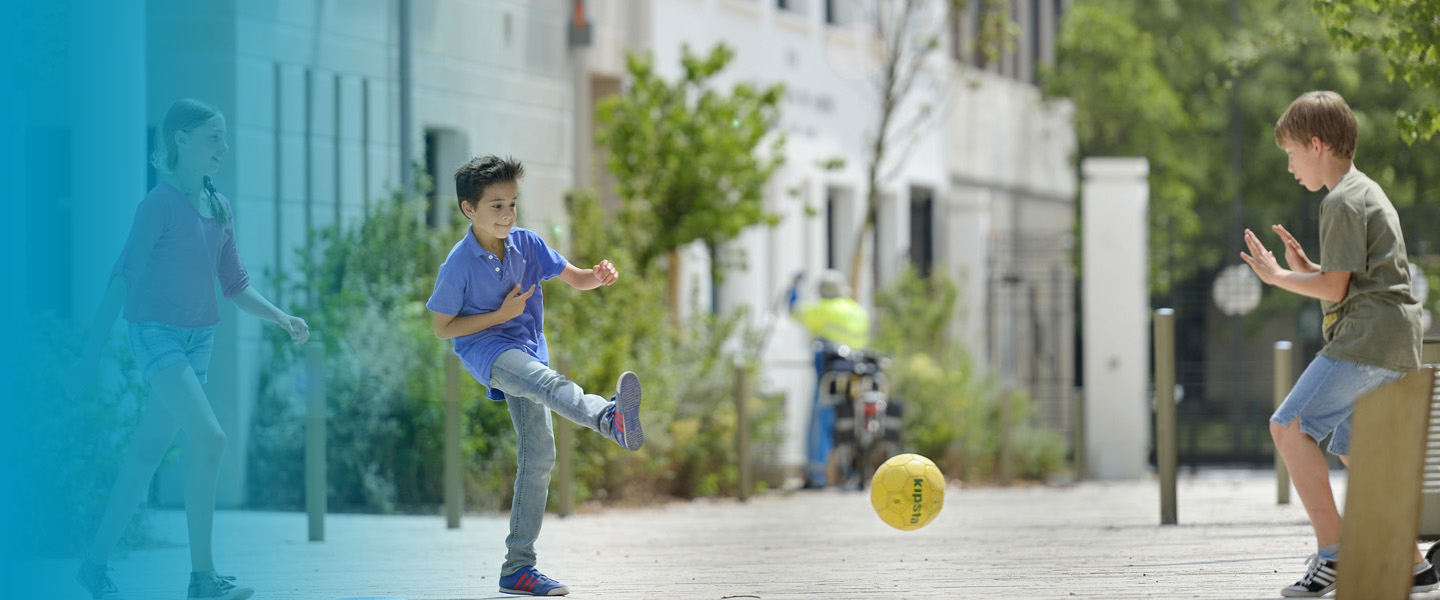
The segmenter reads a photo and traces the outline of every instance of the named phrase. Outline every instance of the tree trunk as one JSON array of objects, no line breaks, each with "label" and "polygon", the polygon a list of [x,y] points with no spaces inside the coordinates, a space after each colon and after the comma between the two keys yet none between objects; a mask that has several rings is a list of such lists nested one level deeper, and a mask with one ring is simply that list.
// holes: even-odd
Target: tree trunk
[{"label": "tree trunk", "polygon": [[671,327],[677,330],[681,327],[680,302],[680,283],[681,255],[678,249],[670,249],[667,255],[667,263],[666,299],[669,307]]}]

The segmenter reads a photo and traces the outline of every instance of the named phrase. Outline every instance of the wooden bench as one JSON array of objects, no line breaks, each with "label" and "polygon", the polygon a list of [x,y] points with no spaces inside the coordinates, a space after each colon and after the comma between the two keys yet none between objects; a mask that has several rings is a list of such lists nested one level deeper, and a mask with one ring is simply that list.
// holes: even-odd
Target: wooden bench
[{"label": "wooden bench", "polygon": [[[1426,435],[1424,463],[1421,485],[1421,520],[1419,532],[1420,538],[1424,540],[1440,540],[1440,409],[1436,398],[1432,397],[1428,419],[1428,427]],[[1422,364],[1431,365],[1440,365],[1440,338],[1431,338],[1425,340],[1422,352]],[[1432,551],[1440,551],[1440,545],[1436,545]]]},{"label": "wooden bench", "polygon": [[1412,582],[1413,544],[1417,531],[1423,536],[1440,521],[1440,422],[1440,410],[1431,410],[1440,400],[1440,383],[1436,377],[1440,340],[1426,340],[1422,369],[1359,399],[1353,416],[1349,474],[1341,536],[1337,600],[1407,599]]}]

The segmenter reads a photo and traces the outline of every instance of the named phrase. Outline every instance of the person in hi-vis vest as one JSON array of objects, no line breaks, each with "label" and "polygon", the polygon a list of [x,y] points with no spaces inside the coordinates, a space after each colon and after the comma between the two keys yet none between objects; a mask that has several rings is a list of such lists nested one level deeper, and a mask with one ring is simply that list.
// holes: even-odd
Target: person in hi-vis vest
[{"label": "person in hi-vis vest", "polygon": [[829,344],[815,344],[814,363],[817,377],[810,422],[807,432],[805,482],[806,487],[818,488],[827,485],[826,467],[833,444],[833,432],[835,421],[835,410],[833,406],[821,403],[819,385],[831,344],[845,345],[853,349],[863,349],[869,344],[870,316],[867,310],[850,296],[843,274],[834,270],[827,270],[821,275],[817,288],[820,300],[798,305],[798,289],[802,276],[797,275],[791,289],[789,300],[791,315],[807,328],[813,337]]}]

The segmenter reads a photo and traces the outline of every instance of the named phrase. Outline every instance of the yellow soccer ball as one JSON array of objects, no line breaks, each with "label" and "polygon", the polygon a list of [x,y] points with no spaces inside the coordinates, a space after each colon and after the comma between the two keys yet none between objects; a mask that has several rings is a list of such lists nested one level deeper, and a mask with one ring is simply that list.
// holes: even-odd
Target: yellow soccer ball
[{"label": "yellow soccer ball", "polygon": [[878,515],[885,523],[902,530],[914,530],[929,524],[941,511],[944,498],[945,480],[939,468],[926,457],[911,453],[894,456],[883,463],[874,474],[871,487],[871,503]]}]

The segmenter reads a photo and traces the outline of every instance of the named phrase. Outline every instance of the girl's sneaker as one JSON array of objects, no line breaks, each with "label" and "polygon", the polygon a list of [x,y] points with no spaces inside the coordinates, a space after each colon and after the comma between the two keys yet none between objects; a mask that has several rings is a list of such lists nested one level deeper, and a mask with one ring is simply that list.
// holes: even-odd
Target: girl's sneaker
[{"label": "girl's sneaker", "polygon": [[639,415],[639,410],[641,399],[641,388],[638,376],[632,372],[627,371],[622,374],[617,383],[617,393],[612,399],[610,437],[619,445],[631,451],[637,450],[643,445],[644,436]]},{"label": "girl's sneaker", "polygon": [[499,584],[499,591],[506,594],[540,596],[562,596],[568,594],[568,587],[542,574],[532,566],[527,566],[509,575],[502,575]]},{"label": "girl's sneaker", "polygon": [[124,600],[118,589],[110,579],[106,573],[112,569],[107,567],[94,564],[85,558],[81,564],[76,576],[77,581],[91,596],[93,600]]},{"label": "girl's sneaker", "polygon": [[210,572],[192,572],[187,594],[187,600],[243,600],[251,597],[254,592],[251,588],[234,585],[235,577],[231,576],[221,576],[212,571]]}]

